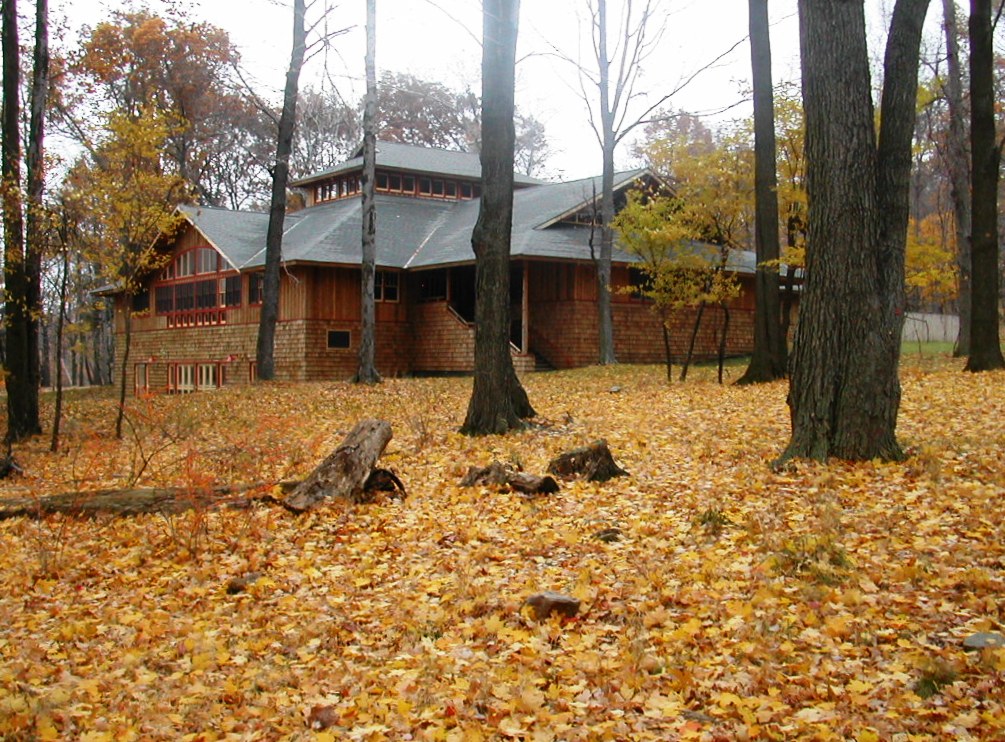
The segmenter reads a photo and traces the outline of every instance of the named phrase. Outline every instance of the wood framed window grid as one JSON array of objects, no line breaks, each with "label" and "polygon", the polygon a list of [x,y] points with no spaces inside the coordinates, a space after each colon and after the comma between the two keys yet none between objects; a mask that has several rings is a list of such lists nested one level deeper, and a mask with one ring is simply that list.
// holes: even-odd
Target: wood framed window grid
[{"label": "wood framed window grid", "polygon": [[[375,176],[374,188],[377,192],[450,200],[467,200],[480,197],[480,186],[468,181],[437,178],[382,170],[378,170]],[[347,176],[342,176],[314,186],[314,203],[320,203],[356,196],[361,192],[360,175],[355,174]]]},{"label": "wood framed window grid", "polygon": [[249,306],[260,306],[263,301],[264,279],[264,271],[259,271],[248,275],[248,302]]},{"label": "wood framed window grid", "polygon": [[240,274],[228,268],[222,256],[213,248],[200,246],[180,253],[163,270],[159,280],[152,288],[155,315],[166,317],[167,328],[184,328],[225,324],[227,320],[226,308],[241,306]]}]

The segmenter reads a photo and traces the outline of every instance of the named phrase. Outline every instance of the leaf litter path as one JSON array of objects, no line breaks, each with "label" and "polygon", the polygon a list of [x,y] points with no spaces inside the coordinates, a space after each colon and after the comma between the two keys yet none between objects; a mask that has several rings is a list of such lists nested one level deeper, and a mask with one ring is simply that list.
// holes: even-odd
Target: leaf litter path
[{"label": "leaf litter path", "polygon": [[[720,387],[704,379],[668,387],[657,367],[617,367],[532,375],[525,380],[542,424],[520,434],[472,440],[458,435],[470,379],[390,380],[373,389],[340,384],[276,385],[133,402],[128,435],[121,445],[107,435],[114,402],[101,391],[71,397],[65,450],[50,455],[40,439],[17,454],[29,476],[0,485],[3,498],[120,486],[189,486],[302,478],[362,416],[389,419],[395,436],[381,462],[403,477],[410,496],[349,510],[336,505],[299,519],[275,507],[80,521],[60,518],[0,522],[0,739],[168,740],[273,739],[593,740],[598,739],[999,739],[1005,737],[1005,649],[963,652],[963,638],[1005,625],[1005,531],[1001,511],[1005,488],[1005,374],[963,375],[946,360],[906,364],[900,438],[913,454],[906,463],[807,464],[774,474],[767,464],[783,449],[788,429],[784,383],[755,388]],[[530,500],[496,490],[456,486],[468,467],[497,459],[539,474],[557,453],[602,437],[631,476],[601,484],[567,483],[557,495]],[[537,623],[519,607],[527,596],[545,588],[570,593],[584,602],[579,617]]]}]

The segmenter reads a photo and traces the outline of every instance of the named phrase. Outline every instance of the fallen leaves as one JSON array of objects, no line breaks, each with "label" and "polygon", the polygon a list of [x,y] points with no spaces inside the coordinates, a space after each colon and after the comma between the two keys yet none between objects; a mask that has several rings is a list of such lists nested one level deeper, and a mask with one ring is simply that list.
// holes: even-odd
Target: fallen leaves
[{"label": "fallen leaves", "polygon": [[[769,470],[787,436],[785,385],[733,388],[701,382],[666,386],[659,368],[618,367],[536,375],[525,380],[545,425],[508,436],[473,439],[457,435],[471,382],[459,379],[390,380],[372,389],[341,384],[273,385],[135,402],[133,438],[121,444],[86,426],[113,420],[112,397],[88,391],[70,399],[71,436],[58,456],[38,445],[17,452],[27,476],[2,483],[1,496],[29,496],[113,486],[187,486],[301,478],[364,416],[391,420],[396,434],[381,461],[408,482],[410,497],[353,508],[331,507],[297,518],[271,506],[110,520],[20,519],[0,523],[0,625],[0,737],[103,739],[792,739],[997,738],[1005,734],[1005,648],[988,646],[966,653],[963,640],[978,633],[1002,633],[1005,529],[998,514],[1005,489],[1005,376],[964,374],[930,364],[905,368],[901,438],[917,454],[905,463],[799,464],[782,473]],[[549,498],[523,499],[490,488],[457,486],[466,466],[501,462],[539,472],[559,453],[603,437],[630,475],[601,484],[573,480]],[[581,600],[577,616],[534,619],[520,605],[546,589]],[[927,677],[934,692],[926,699],[916,691]],[[620,385],[616,409],[606,391]]]}]

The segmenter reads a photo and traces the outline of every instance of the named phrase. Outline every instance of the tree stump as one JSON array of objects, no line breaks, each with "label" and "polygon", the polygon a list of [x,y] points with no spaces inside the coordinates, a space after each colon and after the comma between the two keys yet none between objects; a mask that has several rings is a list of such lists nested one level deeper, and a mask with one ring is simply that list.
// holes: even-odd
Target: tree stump
[{"label": "tree stump", "polygon": [[580,600],[564,594],[552,591],[545,591],[528,597],[524,602],[524,606],[530,608],[536,620],[540,621],[547,620],[554,612],[565,618],[572,618],[576,616],[581,605]]},{"label": "tree stump", "polygon": [[538,476],[519,471],[497,461],[493,461],[489,466],[480,468],[472,466],[460,483],[461,487],[480,486],[498,486],[507,487],[514,491],[530,495],[550,494],[559,491],[559,486],[552,476]]},{"label": "tree stump", "polygon": [[615,477],[629,474],[616,464],[605,440],[598,440],[585,447],[574,449],[562,454],[550,462],[548,472],[557,476],[565,478],[580,477],[589,481],[603,482]]},{"label": "tree stump", "polygon": [[337,497],[356,503],[366,502],[371,498],[366,485],[374,470],[374,465],[392,436],[391,425],[385,421],[374,419],[360,420],[343,441],[282,503],[287,509],[298,513],[313,509],[325,501]]}]

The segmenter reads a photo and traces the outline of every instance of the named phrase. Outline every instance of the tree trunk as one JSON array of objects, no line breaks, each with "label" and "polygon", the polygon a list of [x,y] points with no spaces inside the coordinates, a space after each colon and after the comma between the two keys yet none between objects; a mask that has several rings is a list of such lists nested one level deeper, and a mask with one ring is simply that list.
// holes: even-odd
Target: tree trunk
[{"label": "tree trunk", "polygon": [[551,474],[565,478],[577,477],[591,481],[603,482],[615,477],[627,475],[629,473],[617,465],[605,440],[598,440],[585,447],[577,448],[562,454],[550,462],[547,471]]},{"label": "tree trunk", "polygon": [[667,381],[672,383],[672,354],[670,332],[667,325],[668,319],[666,310],[661,310],[661,325],[666,367]]},{"label": "tree trunk", "polygon": [[730,321],[730,312],[728,304],[724,302],[720,305],[723,311],[723,318],[722,333],[719,340],[717,357],[718,363],[718,383],[723,385],[723,375],[725,355],[727,343],[727,339]]},{"label": "tree trunk", "polygon": [[749,18],[753,88],[755,150],[755,247],[756,251],[754,345],[752,357],[746,371],[737,383],[746,384],[771,381],[786,376],[787,346],[781,327],[778,259],[780,255],[773,90],[772,86],[770,41],[767,0],[749,0]]},{"label": "tree trunk", "polygon": [[[787,263],[783,285],[781,317],[782,336],[788,344],[789,332],[791,328],[792,312],[794,304],[796,276],[797,268],[790,263]],[[801,235],[803,244],[806,242],[806,227],[805,223],[800,215],[790,210],[786,223],[786,240],[787,246],[791,251],[799,245]]]},{"label": "tree trunk", "polygon": [[614,199],[613,192],[614,170],[614,152],[616,141],[614,114],[610,100],[610,61],[608,57],[606,0],[598,0],[598,52],[600,111],[602,133],[601,236],[599,256],[597,262],[598,300],[599,363],[605,365],[616,363],[614,346],[611,294],[611,283],[613,240]]},{"label": "tree trunk", "polygon": [[695,321],[689,341],[688,348],[682,367],[680,377],[681,382],[685,381],[691,363],[693,358],[693,353],[698,333],[702,319],[705,307],[705,302],[699,304],[696,314]]},{"label": "tree trunk", "polygon": [[7,404],[7,443],[20,440],[41,432],[38,410],[38,331],[36,318],[37,290],[32,287],[38,275],[32,268],[34,245],[25,245],[23,204],[21,196],[20,64],[16,0],[3,0],[2,12],[3,107],[0,179],[2,186],[4,253],[5,316],[6,328],[5,349]]},{"label": "tree trunk", "polygon": [[375,304],[376,222],[375,189],[376,151],[377,91],[375,64],[375,46],[376,0],[367,0],[366,92],[363,117],[363,170],[361,179],[362,199],[362,255],[361,278],[361,333],[358,364],[355,382],[371,384],[379,382],[380,376],[375,365]]},{"label": "tree trunk", "polygon": [[57,318],[55,348],[55,395],[50,447],[51,452],[58,451],[61,422],[63,394],[63,340],[66,312],[67,290],[69,266],[69,250],[68,245],[62,244],[62,261],[60,281],[58,313]]},{"label": "tree trunk", "polygon": [[198,488],[186,487],[132,488],[51,494],[37,497],[0,498],[0,520],[20,517],[40,518],[55,514],[81,518],[95,517],[99,515],[130,516],[141,514],[173,514],[192,509],[213,509],[223,507],[246,508],[254,501],[275,502],[270,490],[277,486],[285,493],[299,486],[300,482],[283,482],[276,485],[261,483]]},{"label": "tree trunk", "polygon": [[1000,345],[999,328],[999,289],[997,192],[999,176],[1000,149],[996,140],[995,124],[994,55],[991,16],[991,0],[971,0],[970,33],[971,137],[972,176],[971,180],[972,250],[970,349],[966,369],[975,372],[997,369],[1005,367]]},{"label": "tree trunk", "polygon": [[275,378],[275,361],[274,356],[275,332],[279,311],[280,277],[280,266],[282,258],[282,242],[287,200],[287,187],[295,126],[299,79],[306,51],[305,0],[294,0],[293,46],[284,92],[284,102],[278,128],[276,155],[273,174],[267,240],[263,292],[256,353],[257,373],[259,379],[268,380]]},{"label": "tree trunk", "polygon": [[122,440],[122,430],[125,413],[125,405],[127,389],[128,368],[131,346],[132,317],[131,296],[127,295],[124,311],[124,326],[122,366],[120,370],[119,397],[115,428],[115,438]]},{"label": "tree trunk", "polygon": [[521,420],[535,414],[513,367],[510,351],[510,244],[512,220],[514,156],[514,79],[519,0],[486,0],[483,4],[482,125],[481,171],[482,187],[479,215],[472,236],[472,244],[476,259],[476,286],[475,371],[472,395],[461,432],[469,435],[500,434],[523,425]]},{"label": "tree trunk", "polygon": [[958,30],[955,0],[942,0],[947,61],[947,72],[945,92],[950,118],[946,160],[950,179],[955,222],[956,258],[959,275],[958,284],[958,301],[959,329],[953,353],[957,357],[968,356],[970,352],[971,230],[969,159],[966,130],[966,112],[964,106]]},{"label": "tree trunk", "polygon": [[834,3],[829,0],[799,0],[808,171],[809,229],[805,287],[795,339],[789,400],[793,434],[780,462],[797,456],[823,460],[830,456],[854,460],[903,457],[894,433],[900,399],[898,368],[904,305],[904,257],[920,38],[928,0],[898,0],[894,10],[885,58],[880,140],[876,143],[863,4],[859,2]]},{"label": "tree trunk", "polygon": [[38,396],[41,377],[40,360],[47,349],[40,344],[40,328],[43,311],[41,284],[42,276],[42,260],[46,242],[46,219],[43,200],[45,185],[45,118],[47,109],[50,79],[50,64],[48,18],[48,0],[36,0],[36,22],[30,102],[29,130],[26,158],[27,183],[26,244],[26,261],[28,273],[29,339],[28,369],[33,391],[32,404],[36,421],[38,417]]}]

